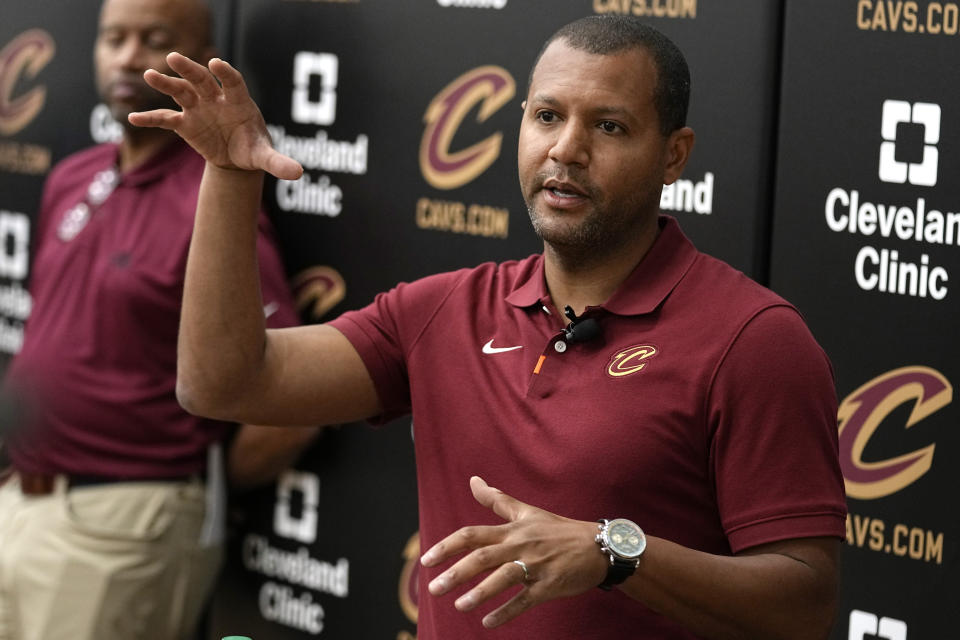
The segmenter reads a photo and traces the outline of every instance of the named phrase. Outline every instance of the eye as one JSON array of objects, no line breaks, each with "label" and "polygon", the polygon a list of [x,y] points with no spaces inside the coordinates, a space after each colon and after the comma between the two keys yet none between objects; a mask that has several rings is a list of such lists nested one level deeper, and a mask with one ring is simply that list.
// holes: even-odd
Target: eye
[{"label": "eye", "polygon": [[545,110],[541,110],[535,114],[535,118],[541,122],[547,124],[555,122],[557,118],[556,114],[554,112]]},{"label": "eye", "polygon": [[617,123],[609,120],[605,120],[600,122],[598,126],[606,133],[617,133],[623,131],[623,127]]},{"label": "eye", "polygon": [[110,30],[105,32],[100,32],[98,40],[103,44],[113,48],[119,47],[123,41],[123,35],[115,30]]},{"label": "eye", "polygon": [[150,31],[145,38],[146,45],[150,48],[156,50],[168,50],[172,48],[172,39],[170,34],[164,30],[158,30],[160,29]]}]

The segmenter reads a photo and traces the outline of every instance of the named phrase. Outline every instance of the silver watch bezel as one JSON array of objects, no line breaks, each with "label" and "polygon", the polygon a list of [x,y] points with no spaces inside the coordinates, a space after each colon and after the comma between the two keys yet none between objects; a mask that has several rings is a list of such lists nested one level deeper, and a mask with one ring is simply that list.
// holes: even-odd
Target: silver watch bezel
[{"label": "silver watch bezel", "polygon": [[[598,527],[600,531],[596,536],[596,541],[600,546],[603,552],[609,554],[611,564],[617,559],[628,562],[639,563],[639,559],[646,549],[646,537],[643,531],[637,524],[630,520],[625,518],[617,518],[610,520],[603,520],[599,521]],[[610,538],[610,531],[617,525],[625,525],[634,530],[640,539],[639,548],[634,554],[626,554],[617,549],[616,545]]]}]

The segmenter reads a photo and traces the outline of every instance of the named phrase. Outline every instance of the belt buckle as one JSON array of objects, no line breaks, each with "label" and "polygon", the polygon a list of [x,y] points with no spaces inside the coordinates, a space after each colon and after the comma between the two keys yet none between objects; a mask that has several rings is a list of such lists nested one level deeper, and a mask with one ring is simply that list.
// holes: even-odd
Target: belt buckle
[{"label": "belt buckle", "polygon": [[44,496],[53,493],[56,483],[56,476],[52,474],[17,472],[20,482],[20,487],[22,494],[30,496]]}]

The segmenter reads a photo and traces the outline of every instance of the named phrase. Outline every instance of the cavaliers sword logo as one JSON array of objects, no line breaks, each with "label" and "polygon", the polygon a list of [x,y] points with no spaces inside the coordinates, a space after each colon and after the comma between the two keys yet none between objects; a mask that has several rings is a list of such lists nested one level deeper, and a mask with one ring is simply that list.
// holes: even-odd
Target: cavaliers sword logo
[{"label": "cavaliers sword logo", "polygon": [[912,407],[904,428],[912,427],[952,401],[952,386],[944,376],[932,368],[921,366],[911,366],[892,370],[868,382],[847,396],[841,404],[838,412],[840,460],[848,496],[860,499],[876,499],[892,494],[908,486],[926,473],[932,465],[935,444],[889,459],[874,461],[864,460],[864,451],[870,439],[894,410],[905,403],[911,403]]},{"label": "cavaliers sword logo", "polygon": [[657,347],[650,345],[635,345],[622,350],[614,354],[608,363],[607,370],[607,374],[613,377],[618,378],[630,375],[640,371],[648,364],[647,360],[658,353]]},{"label": "cavaliers sword logo", "polygon": [[292,281],[292,285],[298,310],[302,313],[306,312],[312,321],[318,321],[329,311],[345,298],[346,292],[346,285],[344,279],[338,271],[328,266],[318,265],[306,269],[299,273]]},{"label": "cavaliers sword logo", "polygon": [[511,75],[501,67],[489,65],[476,68],[460,76],[448,85],[431,101],[424,116],[426,125],[421,143],[419,156],[421,171],[427,182],[438,189],[454,189],[470,182],[488,168],[500,154],[503,134],[498,132],[479,142],[459,151],[451,151],[453,138],[468,113],[478,104],[477,122],[483,123],[515,95],[515,83]]},{"label": "cavaliers sword logo", "polygon": [[0,50],[0,135],[13,135],[28,125],[42,109],[46,98],[46,88],[38,85],[19,96],[14,95],[15,86],[24,78],[33,78],[51,61],[56,49],[54,40],[47,32],[40,29],[32,29],[22,33]]},{"label": "cavaliers sword logo", "polygon": [[[419,588],[420,546],[419,531],[411,536],[406,545],[403,552],[404,563],[399,580],[398,589],[398,595],[401,608],[408,620],[414,624],[418,622],[419,602]],[[397,635],[398,640],[416,638],[407,632],[402,632]]]}]

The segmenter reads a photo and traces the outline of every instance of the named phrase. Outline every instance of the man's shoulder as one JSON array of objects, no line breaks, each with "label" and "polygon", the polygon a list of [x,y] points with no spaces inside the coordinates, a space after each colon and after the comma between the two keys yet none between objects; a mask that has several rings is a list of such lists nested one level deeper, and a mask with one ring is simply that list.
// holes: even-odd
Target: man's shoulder
[{"label": "man's shoulder", "polygon": [[537,268],[541,255],[535,254],[526,258],[499,262],[489,261],[473,266],[433,273],[422,277],[412,279],[401,284],[416,284],[426,286],[451,286],[467,282],[474,283],[482,281],[499,281],[507,283],[514,282],[518,279],[527,278]]},{"label": "man's shoulder", "polygon": [[505,296],[524,284],[537,272],[541,258],[539,253],[526,258],[499,262],[485,262],[478,265],[433,274],[400,285],[445,292],[458,297],[482,298],[492,293],[499,293]]},{"label": "man's shoulder", "polygon": [[767,287],[759,283],[743,272],[718,258],[700,252],[693,266],[692,273],[693,279],[702,285],[702,295],[715,299],[716,303],[731,306],[772,306],[780,305],[793,307],[787,300]]},{"label": "man's shoulder", "polygon": [[66,178],[80,174],[84,176],[92,175],[101,169],[116,163],[117,145],[110,143],[102,143],[73,152],[57,162],[51,170],[47,179],[47,183],[53,183]]}]

